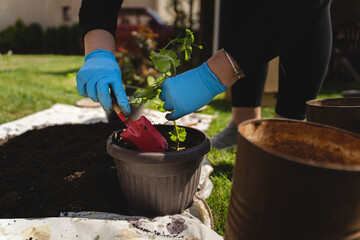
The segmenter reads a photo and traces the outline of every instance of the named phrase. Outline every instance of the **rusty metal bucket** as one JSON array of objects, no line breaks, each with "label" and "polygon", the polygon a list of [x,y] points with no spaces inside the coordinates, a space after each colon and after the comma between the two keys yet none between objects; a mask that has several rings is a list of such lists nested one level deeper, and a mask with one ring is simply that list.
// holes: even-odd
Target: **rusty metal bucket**
[{"label": "rusty metal bucket", "polygon": [[360,239],[360,136],[350,132],[331,127],[318,124],[293,120],[265,119],[246,121],[239,126],[238,148],[230,203],[225,233],[225,239],[263,240],[276,239],[303,239],[329,240]]},{"label": "rusty metal bucket", "polygon": [[315,122],[324,124],[340,128],[354,132],[360,135],[360,97],[346,97],[344,98],[335,98],[319,99],[311,100],[307,102],[307,120],[311,122]]}]

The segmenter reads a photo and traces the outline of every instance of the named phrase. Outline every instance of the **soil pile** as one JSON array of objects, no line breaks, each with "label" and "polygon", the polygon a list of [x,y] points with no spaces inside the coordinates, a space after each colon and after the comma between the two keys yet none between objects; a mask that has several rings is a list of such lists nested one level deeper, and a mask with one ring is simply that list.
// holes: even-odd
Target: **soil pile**
[{"label": "soil pile", "polygon": [[127,207],[119,185],[116,168],[112,158],[106,152],[106,140],[116,128],[104,123],[97,123],[88,125],[62,125],[33,130],[11,139],[0,145],[0,218],[15,218],[22,217],[26,218],[59,216],[60,212],[98,211],[116,213],[128,215]]}]

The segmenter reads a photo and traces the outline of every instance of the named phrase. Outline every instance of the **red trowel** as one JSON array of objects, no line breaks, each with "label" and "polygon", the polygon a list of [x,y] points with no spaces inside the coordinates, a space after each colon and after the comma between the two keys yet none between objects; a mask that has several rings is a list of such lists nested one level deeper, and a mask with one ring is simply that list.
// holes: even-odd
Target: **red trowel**
[{"label": "red trowel", "polygon": [[127,127],[120,135],[125,142],[133,147],[137,148],[139,151],[146,152],[164,152],[168,149],[168,144],[166,140],[160,133],[151,123],[145,116],[141,116],[138,120],[134,121],[131,117],[125,117],[122,113],[113,94],[111,94],[113,106],[114,110],[122,121]]}]

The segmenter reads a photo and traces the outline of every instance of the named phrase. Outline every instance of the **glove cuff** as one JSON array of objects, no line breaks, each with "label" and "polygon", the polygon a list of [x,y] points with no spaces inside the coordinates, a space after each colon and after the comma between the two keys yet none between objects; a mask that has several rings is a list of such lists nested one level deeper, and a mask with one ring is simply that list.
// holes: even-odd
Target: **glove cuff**
[{"label": "glove cuff", "polygon": [[115,58],[114,54],[109,51],[102,49],[98,49],[96,50],[95,50],[86,55],[85,60],[85,62],[90,59],[95,58],[93,57],[98,57],[103,58],[110,59],[116,62],[116,58]]},{"label": "glove cuff", "polygon": [[207,80],[207,85],[214,95],[220,94],[221,93],[228,89],[228,88],[221,83],[215,74],[211,71],[206,62],[204,62],[201,67],[208,77]]}]

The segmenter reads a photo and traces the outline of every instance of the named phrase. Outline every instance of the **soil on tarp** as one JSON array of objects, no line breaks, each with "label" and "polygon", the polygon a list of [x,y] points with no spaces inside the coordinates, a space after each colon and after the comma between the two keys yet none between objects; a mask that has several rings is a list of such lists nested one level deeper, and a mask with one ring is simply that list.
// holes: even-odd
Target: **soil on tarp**
[{"label": "soil on tarp", "polygon": [[128,215],[128,209],[119,185],[116,168],[112,158],[106,153],[106,141],[115,128],[105,123],[98,123],[86,125],[61,125],[32,130],[10,139],[0,146],[0,218],[23,218],[46,217],[57,217],[62,212],[97,211]]}]

